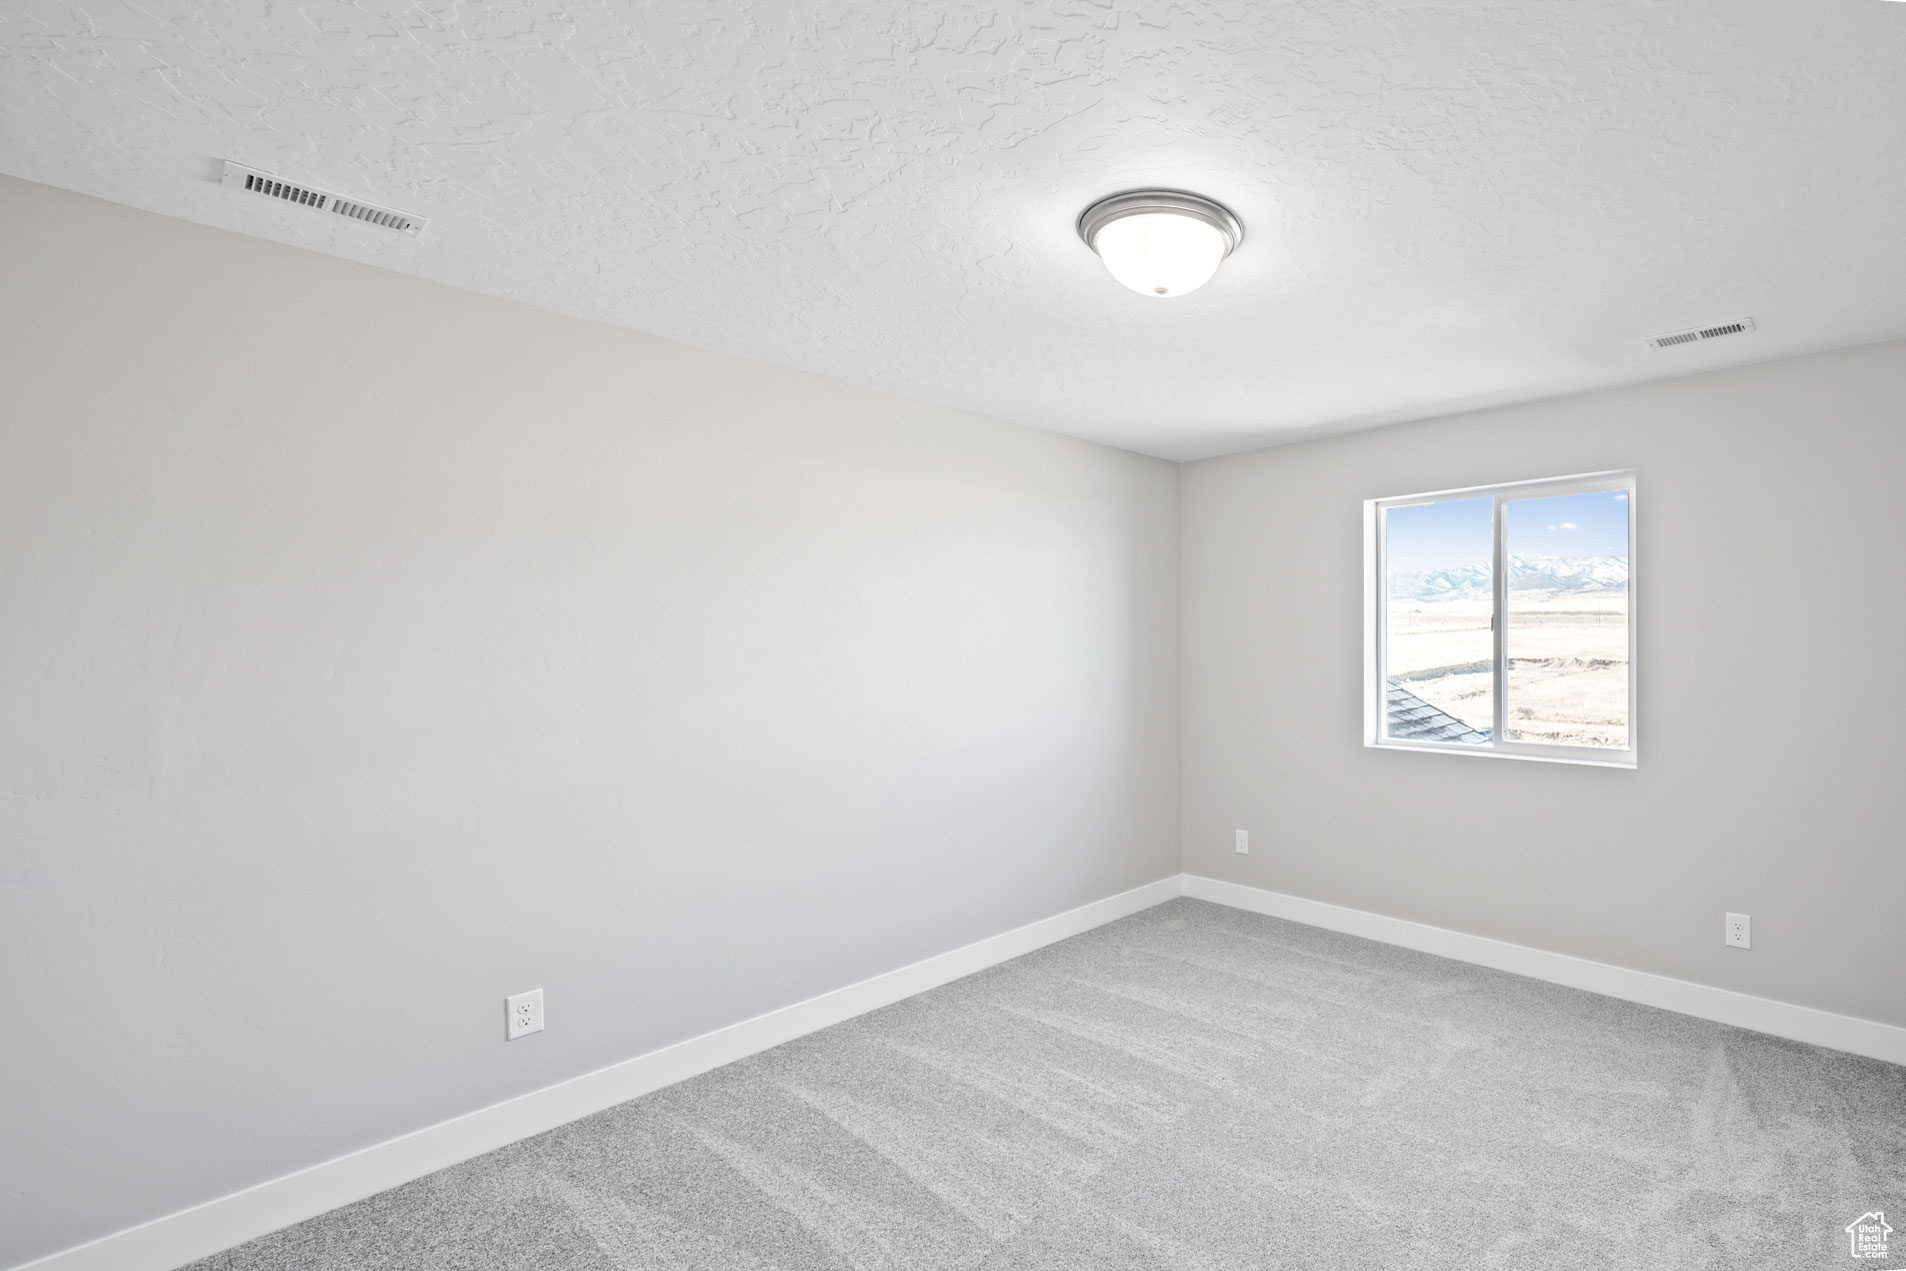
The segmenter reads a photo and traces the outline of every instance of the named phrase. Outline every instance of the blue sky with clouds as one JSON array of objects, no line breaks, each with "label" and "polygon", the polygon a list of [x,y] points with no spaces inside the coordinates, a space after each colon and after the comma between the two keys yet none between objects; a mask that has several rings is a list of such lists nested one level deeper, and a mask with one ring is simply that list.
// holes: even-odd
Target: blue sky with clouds
[{"label": "blue sky with clouds", "polygon": [[[1511,554],[1587,557],[1628,555],[1628,504],[1625,490],[1513,500],[1504,505]],[[1397,573],[1417,573],[1488,564],[1492,561],[1492,502],[1487,496],[1388,509],[1386,529],[1390,571]]]},{"label": "blue sky with clouds", "polygon": [[1597,557],[1626,557],[1628,552],[1628,508],[1625,490],[1561,496],[1508,502],[1505,506],[1508,551],[1513,554]]}]

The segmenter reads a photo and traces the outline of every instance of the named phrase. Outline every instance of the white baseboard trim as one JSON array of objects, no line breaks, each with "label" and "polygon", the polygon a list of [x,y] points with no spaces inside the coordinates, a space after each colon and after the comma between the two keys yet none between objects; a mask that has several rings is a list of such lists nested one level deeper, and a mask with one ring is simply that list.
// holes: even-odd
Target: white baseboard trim
[{"label": "white baseboard trim", "polygon": [[1197,875],[1174,875],[632,1059],[416,1131],[16,1267],[14,1271],[169,1271],[197,1259],[905,998],[1183,895],[1906,1066],[1906,1029]]},{"label": "white baseboard trim", "polygon": [[1834,1013],[1400,919],[1198,875],[1185,874],[1184,896],[1332,930],[1793,1040],[1906,1065],[1906,1028]]},{"label": "white baseboard trim", "polygon": [[465,1160],[892,1003],[1180,896],[1182,876],[1174,875],[632,1059],[442,1122],[19,1266],[14,1271],[166,1271]]}]

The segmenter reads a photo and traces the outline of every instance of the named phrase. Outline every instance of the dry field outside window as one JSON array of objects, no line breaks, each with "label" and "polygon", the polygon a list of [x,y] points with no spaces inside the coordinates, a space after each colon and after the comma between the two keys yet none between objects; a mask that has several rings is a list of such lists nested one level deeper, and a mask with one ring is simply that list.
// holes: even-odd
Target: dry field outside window
[{"label": "dry field outside window", "polygon": [[[1628,595],[1625,588],[1578,591],[1511,589],[1508,599],[1508,739],[1545,744],[1625,748],[1628,744]],[[1390,681],[1483,733],[1493,730],[1491,599],[1485,592],[1440,599],[1392,599],[1389,604],[1388,670]]]}]

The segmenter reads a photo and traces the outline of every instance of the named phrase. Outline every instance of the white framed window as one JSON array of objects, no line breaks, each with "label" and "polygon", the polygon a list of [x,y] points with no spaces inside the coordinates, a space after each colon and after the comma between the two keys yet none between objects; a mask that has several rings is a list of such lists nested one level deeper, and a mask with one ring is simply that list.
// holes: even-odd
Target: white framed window
[{"label": "white framed window", "polygon": [[1636,764],[1635,473],[1625,470],[1368,500],[1365,504],[1365,744],[1370,746],[1629,767]]}]

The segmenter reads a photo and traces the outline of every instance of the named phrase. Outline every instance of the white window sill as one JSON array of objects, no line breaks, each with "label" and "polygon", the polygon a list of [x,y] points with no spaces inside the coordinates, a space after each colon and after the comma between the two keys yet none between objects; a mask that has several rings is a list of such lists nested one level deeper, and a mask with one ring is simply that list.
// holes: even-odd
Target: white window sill
[{"label": "white window sill", "polygon": [[1484,758],[1528,761],[1632,770],[1638,766],[1633,751],[1611,751],[1606,758],[1585,754],[1561,754],[1410,742],[1365,740],[1365,748],[1392,751],[1408,751]]}]

